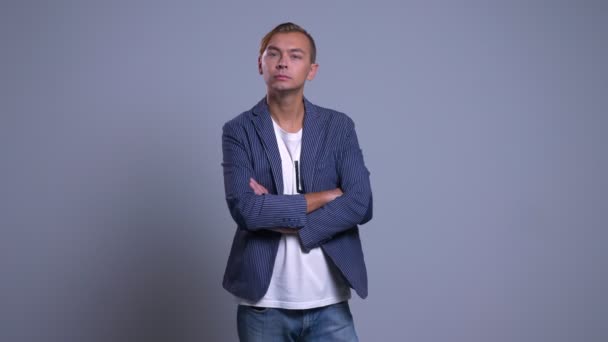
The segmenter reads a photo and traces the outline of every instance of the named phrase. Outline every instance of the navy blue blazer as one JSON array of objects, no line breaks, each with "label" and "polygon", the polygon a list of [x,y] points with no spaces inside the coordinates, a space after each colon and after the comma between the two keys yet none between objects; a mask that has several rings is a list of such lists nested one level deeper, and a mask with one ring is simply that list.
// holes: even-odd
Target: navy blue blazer
[{"label": "navy blue blazer", "polygon": [[[302,247],[306,251],[320,247],[337,267],[348,283],[362,299],[367,297],[367,274],[359,234],[358,226],[372,219],[372,195],[368,171],[365,165],[352,119],[342,113],[315,105],[304,99],[305,113],[304,118],[300,161],[302,182],[305,193],[341,188],[343,195],[307,215],[304,195],[283,195],[283,185],[281,160],[272,121],[265,97],[250,110],[239,115],[224,125],[222,138],[224,186],[228,207],[237,227],[224,276],[223,285],[226,290],[239,297],[252,301],[260,300],[268,290],[281,233],[268,229],[279,227],[297,228]],[[255,195],[249,185],[250,177],[269,190],[269,194]]]}]

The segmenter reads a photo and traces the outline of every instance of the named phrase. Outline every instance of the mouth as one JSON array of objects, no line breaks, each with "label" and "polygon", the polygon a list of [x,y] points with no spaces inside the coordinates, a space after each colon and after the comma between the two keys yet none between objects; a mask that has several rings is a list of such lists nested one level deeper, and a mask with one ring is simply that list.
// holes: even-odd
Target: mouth
[{"label": "mouth", "polygon": [[273,77],[277,80],[288,80],[292,78],[286,75],[276,75]]}]

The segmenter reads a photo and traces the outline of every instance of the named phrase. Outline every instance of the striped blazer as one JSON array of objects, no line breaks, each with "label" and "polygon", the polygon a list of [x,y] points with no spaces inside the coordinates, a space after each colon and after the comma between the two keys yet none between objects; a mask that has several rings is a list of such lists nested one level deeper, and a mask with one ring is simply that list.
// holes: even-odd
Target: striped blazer
[{"label": "striped blazer", "polygon": [[[235,296],[255,302],[263,297],[269,286],[281,234],[267,228],[284,227],[296,228],[304,251],[321,248],[361,298],[367,297],[367,275],[358,227],[372,218],[372,195],[368,171],[365,165],[352,119],[342,113],[315,105],[304,99],[305,111],[300,159],[302,184],[305,192],[317,192],[338,187],[343,191],[343,195],[307,215],[304,195],[283,195],[282,167],[278,145],[265,97],[250,110],[239,115],[224,125],[222,137],[223,171],[226,199],[231,215],[237,226],[223,280],[223,287]],[[255,195],[249,185],[250,177],[268,189],[269,194]]]}]

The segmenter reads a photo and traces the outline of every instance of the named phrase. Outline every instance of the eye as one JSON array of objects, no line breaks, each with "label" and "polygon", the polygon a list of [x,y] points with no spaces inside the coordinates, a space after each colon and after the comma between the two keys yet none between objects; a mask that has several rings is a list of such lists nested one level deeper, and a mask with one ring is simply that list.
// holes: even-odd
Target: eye
[{"label": "eye", "polygon": [[278,52],[273,49],[274,50],[266,50],[266,56],[269,57],[274,58],[279,55]]},{"label": "eye", "polygon": [[294,59],[300,59],[303,57],[299,55],[292,55],[291,57]]}]

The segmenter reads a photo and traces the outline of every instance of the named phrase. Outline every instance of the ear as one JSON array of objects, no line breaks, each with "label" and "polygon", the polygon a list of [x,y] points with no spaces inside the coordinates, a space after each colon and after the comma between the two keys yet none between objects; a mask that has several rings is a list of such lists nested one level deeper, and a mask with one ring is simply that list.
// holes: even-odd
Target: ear
[{"label": "ear", "polygon": [[259,56],[258,59],[258,71],[261,76],[263,74],[262,65],[261,56]]},{"label": "ear", "polygon": [[312,63],[309,72],[307,76],[307,80],[310,81],[312,81],[316,75],[319,65],[315,63]]}]

